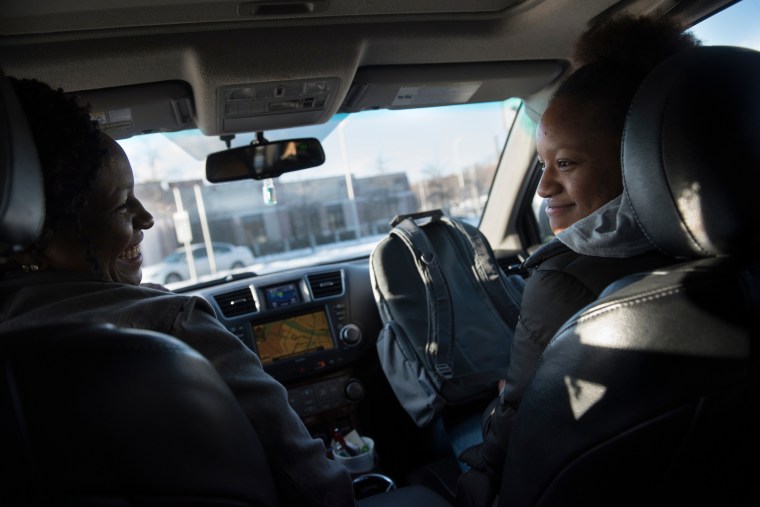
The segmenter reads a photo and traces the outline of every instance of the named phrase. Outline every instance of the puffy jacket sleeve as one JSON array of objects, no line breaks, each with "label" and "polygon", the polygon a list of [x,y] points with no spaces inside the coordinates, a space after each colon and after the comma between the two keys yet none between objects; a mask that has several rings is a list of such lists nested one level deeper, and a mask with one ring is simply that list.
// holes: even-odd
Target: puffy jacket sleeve
[{"label": "puffy jacket sleeve", "polygon": [[193,347],[210,361],[236,397],[259,436],[269,461],[283,505],[338,507],[355,505],[351,480],[347,470],[341,465],[327,458],[323,441],[311,437],[301,420],[289,404],[285,388],[265,372],[257,356],[235,336],[227,331],[214,315],[213,310],[206,301],[199,298],[189,298],[181,307],[172,325],[171,334]]}]

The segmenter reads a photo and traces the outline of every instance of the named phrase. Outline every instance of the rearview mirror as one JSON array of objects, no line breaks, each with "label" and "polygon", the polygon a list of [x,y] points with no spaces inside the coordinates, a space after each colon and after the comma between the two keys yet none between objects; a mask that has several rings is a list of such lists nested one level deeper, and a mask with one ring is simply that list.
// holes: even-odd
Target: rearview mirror
[{"label": "rearview mirror", "polygon": [[209,154],[206,160],[206,177],[209,182],[216,183],[246,179],[253,179],[260,180],[277,177],[284,173],[305,169],[322,165],[325,161],[325,156],[320,141],[315,138],[298,139],[260,143]]}]

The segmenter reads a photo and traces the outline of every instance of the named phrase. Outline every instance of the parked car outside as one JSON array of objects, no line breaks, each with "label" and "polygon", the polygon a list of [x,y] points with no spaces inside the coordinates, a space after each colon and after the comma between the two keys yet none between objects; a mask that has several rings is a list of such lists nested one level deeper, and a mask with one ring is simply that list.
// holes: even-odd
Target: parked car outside
[{"label": "parked car outside", "polygon": [[[191,272],[185,247],[181,247],[158,263],[143,268],[143,281],[164,284],[170,284],[191,278]],[[226,243],[212,243],[212,249],[215,266],[214,273],[239,269],[252,264],[255,260],[250,248],[246,246],[239,246]],[[191,244],[191,251],[195,269],[196,277],[212,274],[211,264],[205,243]]]}]

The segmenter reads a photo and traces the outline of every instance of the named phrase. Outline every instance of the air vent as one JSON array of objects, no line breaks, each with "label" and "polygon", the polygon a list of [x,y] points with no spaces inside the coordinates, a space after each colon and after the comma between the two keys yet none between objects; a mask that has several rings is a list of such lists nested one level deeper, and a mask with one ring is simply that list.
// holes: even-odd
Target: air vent
[{"label": "air vent", "polygon": [[247,287],[242,289],[231,292],[215,295],[214,298],[221,309],[224,316],[228,318],[254,312],[257,310],[255,301],[250,288]]},{"label": "air vent", "polygon": [[341,271],[333,271],[335,272],[330,272],[308,275],[308,280],[311,290],[314,299],[318,299],[342,294],[343,290],[342,275]]}]

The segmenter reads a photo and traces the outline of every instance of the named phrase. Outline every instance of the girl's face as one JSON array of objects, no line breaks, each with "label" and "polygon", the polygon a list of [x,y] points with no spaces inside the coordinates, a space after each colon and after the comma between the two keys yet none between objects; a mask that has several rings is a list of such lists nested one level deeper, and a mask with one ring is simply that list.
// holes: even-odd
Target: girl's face
[{"label": "girl's face", "polygon": [[565,229],[577,221],[589,215],[622,193],[623,187],[620,160],[620,140],[618,136],[601,130],[596,119],[598,114],[605,114],[593,107],[577,103],[571,99],[559,98],[552,101],[540,121],[537,129],[536,140],[539,159],[545,168],[536,192],[546,200],[546,210],[551,228],[555,234]]},{"label": "girl's face", "polygon": [[108,149],[103,165],[98,172],[86,205],[82,210],[80,218],[82,235],[89,241],[92,250],[88,254],[85,242],[78,238],[75,230],[70,227],[57,232],[51,238],[45,251],[50,267],[90,273],[94,269],[88,255],[97,259],[103,276],[109,281],[138,285],[142,279],[140,243],[143,239],[143,230],[153,227],[154,221],[152,216],[134,195],[134,181],[131,166],[123,150],[114,140],[103,135]]}]

